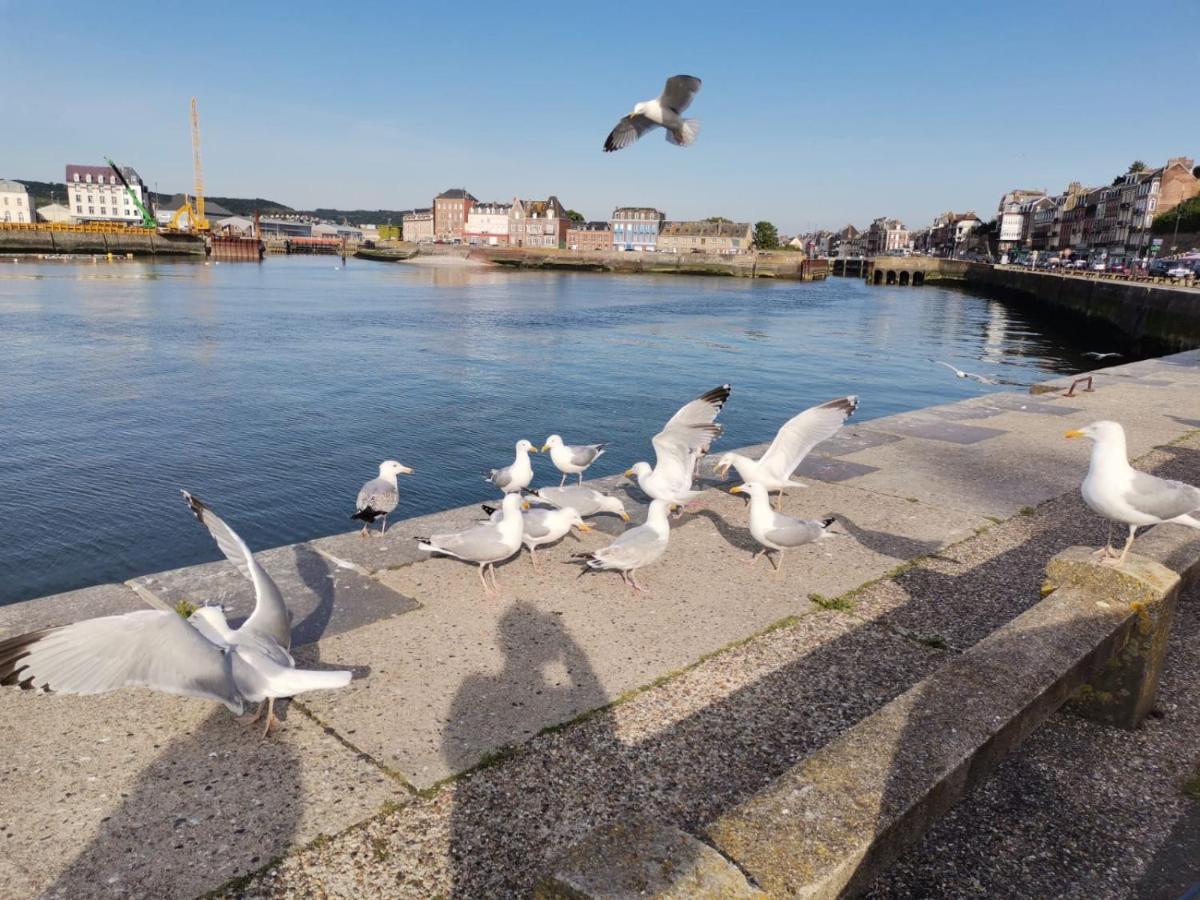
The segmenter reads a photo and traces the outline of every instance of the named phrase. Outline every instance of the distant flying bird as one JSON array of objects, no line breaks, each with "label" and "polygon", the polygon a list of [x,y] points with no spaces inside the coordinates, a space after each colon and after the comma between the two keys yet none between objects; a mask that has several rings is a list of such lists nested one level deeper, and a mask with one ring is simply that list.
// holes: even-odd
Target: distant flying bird
[{"label": "distant flying bird", "polygon": [[1083,353],[1084,356],[1091,357],[1100,360],[1111,357],[1122,357],[1123,354],[1116,352],[1108,352],[1088,351]]},{"label": "distant flying bird", "polygon": [[1082,428],[1066,432],[1065,438],[1090,438],[1093,442],[1089,468],[1081,486],[1082,497],[1090,508],[1111,522],[1126,524],[1129,529],[1128,537],[1119,558],[1111,546],[1111,527],[1105,547],[1096,552],[1099,562],[1118,566],[1124,563],[1138,528],[1169,522],[1200,530],[1200,488],[1177,481],[1164,479],[1133,469],[1128,462],[1124,429],[1118,422],[1099,421]]},{"label": "distant flying bird", "polygon": [[608,136],[604,145],[604,152],[620,150],[632,144],[648,131],[661,126],[667,130],[667,141],[678,146],[689,146],[695,141],[700,129],[699,119],[682,119],[682,114],[689,106],[701,86],[701,79],[686,75],[669,77],[659,98],[637,103],[630,114],[621,119]]},{"label": "distant flying bird", "polygon": [[369,536],[368,525],[373,523],[376,519],[381,519],[380,535],[386,531],[386,517],[397,507],[399,499],[398,486],[396,478],[397,474],[412,474],[413,470],[394,460],[385,460],[379,467],[379,476],[364,484],[358,493],[356,503],[356,511],[350,518],[363,521],[362,536]]},{"label": "distant flying bird", "polygon": [[605,452],[606,444],[602,443],[586,445],[566,445],[558,434],[552,434],[547,439],[540,452],[548,452],[554,465],[563,475],[559,486],[564,487],[567,476],[573,474],[577,475],[581,486],[583,472]]},{"label": "distant flying bird", "polygon": [[757,460],[738,453],[725,453],[716,466],[716,470],[724,479],[731,467],[736,469],[743,482],[760,484],[767,490],[779,491],[779,510],[782,510],[784,491],[792,487],[806,487],[802,483],[790,480],[792,475],[808,454],[817,444],[833,436],[858,406],[857,396],[849,395],[808,409],[793,417],[782,426],[766,452]]},{"label": "distant flying bird", "polygon": [[931,358],[930,361],[948,368],[952,370],[959,379],[970,379],[986,385],[996,385],[998,382],[983,375],[962,370],[944,361],[936,360]]},{"label": "distant flying bird", "polygon": [[67,626],[45,629],[0,641],[0,684],[43,689],[63,694],[94,695],[136,685],[169,694],[221,702],[232,712],[241,714],[247,701],[260,704],[250,723],[266,715],[266,736],[274,727],[273,700],[310,691],[340,688],[351,682],[351,671],[298,670],[290,653],[291,615],[274,580],[256,560],[243,540],[203,502],[184,491],[183,497],[198,520],[207,528],[221,551],[255,587],[255,605],[252,614],[236,629],[230,628],[220,607],[205,605],[185,619],[173,610],[144,610],[80,621]]}]

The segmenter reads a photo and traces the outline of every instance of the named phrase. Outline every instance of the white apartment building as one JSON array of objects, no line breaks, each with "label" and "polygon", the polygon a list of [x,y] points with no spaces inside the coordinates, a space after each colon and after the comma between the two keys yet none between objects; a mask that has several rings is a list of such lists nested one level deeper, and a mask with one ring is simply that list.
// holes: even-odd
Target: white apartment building
[{"label": "white apartment building", "polygon": [[15,181],[0,179],[0,222],[29,223],[36,221],[27,190],[23,184]]},{"label": "white apartment building", "polygon": [[[120,222],[131,224],[141,223],[141,216],[120,180],[110,167],[68,164],[66,168],[66,184],[69,207],[76,221]],[[147,205],[148,196],[140,176],[130,167],[123,167],[122,173],[142,204]]]},{"label": "white apartment building", "polygon": [[470,245],[507,246],[510,242],[510,216],[512,209],[512,204],[492,203],[473,203],[468,212],[463,234],[464,241]]}]

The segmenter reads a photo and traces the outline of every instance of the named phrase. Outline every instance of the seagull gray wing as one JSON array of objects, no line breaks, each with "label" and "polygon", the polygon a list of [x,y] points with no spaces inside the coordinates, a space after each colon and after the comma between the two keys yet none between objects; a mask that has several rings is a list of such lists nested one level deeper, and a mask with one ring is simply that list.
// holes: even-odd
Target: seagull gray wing
[{"label": "seagull gray wing", "polygon": [[561,488],[542,488],[535,492],[536,496],[541,500],[558,508],[574,508],[580,515],[585,517],[594,513],[599,510],[599,503],[602,495],[593,489],[574,485]]},{"label": "seagull gray wing", "polygon": [[458,532],[432,536],[428,541],[429,545],[441,552],[471,562],[482,562],[497,561],[512,554],[512,549],[504,543],[497,524],[486,523]]},{"label": "seagull gray wing", "polygon": [[498,488],[502,489],[509,485],[513,480],[512,466],[507,466],[499,469],[491,470],[489,480]]},{"label": "seagull gray wing", "polygon": [[551,533],[548,517],[556,511],[542,508],[525,511],[522,518],[523,524],[523,533],[524,537],[536,539],[547,537]]},{"label": "seagull gray wing", "polygon": [[0,641],[0,684],[47,689],[60,693],[85,695],[102,693],[129,686],[140,686],[171,694],[218,701],[240,714],[244,702],[234,683],[226,649],[209,640],[174,611],[140,610],[126,614],[92,619],[61,627],[51,628]]},{"label": "seagull gray wing", "polygon": [[[801,546],[816,541],[822,534],[824,530],[820,522],[791,519],[777,515],[774,528],[764,533],[767,540],[781,547],[791,548]],[[788,521],[781,522],[781,518]]]},{"label": "seagull gray wing", "polygon": [[772,443],[761,459],[760,464],[769,468],[772,473],[782,480],[788,478],[817,444],[833,436],[858,406],[857,396],[852,395],[809,408],[795,416],[781,427]]},{"label": "seagull gray wing", "polygon": [[568,448],[571,453],[571,464],[578,466],[590,466],[599,456],[603,454],[606,445],[603,443],[590,445],[571,446]]},{"label": "seagull gray wing", "polygon": [[604,152],[613,152],[624,148],[634,143],[648,131],[659,126],[647,117],[640,115],[630,115],[621,119],[609,134],[604,145]]},{"label": "seagull gray wing", "polygon": [[639,526],[625,531],[611,544],[594,552],[591,556],[606,567],[629,570],[638,568],[655,560],[662,552],[667,543],[653,529],[643,526]]},{"label": "seagull gray wing", "polygon": [[1200,510],[1200,489],[1181,482],[1159,478],[1136,470],[1131,485],[1124,495],[1124,499],[1137,511],[1165,521]]},{"label": "seagull gray wing", "polygon": [[240,628],[261,632],[271,637],[283,648],[291,647],[291,615],[284,602],[278,587],[272,578],[253,556],[248,547],[238,534],[203,502],[186,491],[180,491],[199,522],[206,527],[221,551],[254,585],[256,600],[254,610]]},{"label": "seagull gray wing", "polygon": [[356,504],[356,511],[361,512],[369,508],[379,513],[390,513],[398,504],[398,492],[389,481],[383,478],[376,478],[363,485],[358,494]]},{"label": "seagull gray wing", "polygon": [[701,79],[686,75],[678,75],[668,78],[659,100],[662,107],[670,109],[677,114],[681,114],[688,108],[702,84]]},{"label": "seagull gray wing", "polygon": [[665,428],[675,425],[700,425],[713,423],[731,394],[731,387],[728,383],[706,392],[696,399],[684,405],[667,422]]}]

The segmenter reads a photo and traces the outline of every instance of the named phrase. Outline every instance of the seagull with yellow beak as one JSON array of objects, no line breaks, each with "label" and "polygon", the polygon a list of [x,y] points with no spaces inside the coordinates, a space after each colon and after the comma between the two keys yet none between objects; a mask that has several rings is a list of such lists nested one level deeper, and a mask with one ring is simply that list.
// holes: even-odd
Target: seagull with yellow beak
[{"label": "seagull with yellow beak", "polygon": [[[755,482],[751,482],[729,489],[732,494],[748,494],[750,498],[749,530],[754,538],[763,548],[754,555],[749,562],[753,564],[761,554],[767,554],[776,572],[780,571],[784,551],[797,548],[824,538],[835,520],[832,516],[821,520],[802,520],[787,516],[772,509],[768,490],[765,485]],[[776,550],[777,557],[770,557],[769,550]]]},{"label": "seagull with yellow beak", "polygon": [[1111,527],[1106,545],[1095,553],[1103,564],[1119,566],[1124,563],[1138,528],[1165,523],[1174,523],[1200,530],[1200,521],[1194,515],[1200,511],[1200,489],[1178,481],[1164,479],[1133,469],[1128,462],[1124,429],[1119,423],[1111,421],[1097,421],[1083,428],[1066,432],[1067,439],[1084,437],[1093,440],[1089,469],[1081,485],[1082,498],[1090,508],[1110,521],[1127,525],[1130,532],[1119,558],[1111,545]]}]

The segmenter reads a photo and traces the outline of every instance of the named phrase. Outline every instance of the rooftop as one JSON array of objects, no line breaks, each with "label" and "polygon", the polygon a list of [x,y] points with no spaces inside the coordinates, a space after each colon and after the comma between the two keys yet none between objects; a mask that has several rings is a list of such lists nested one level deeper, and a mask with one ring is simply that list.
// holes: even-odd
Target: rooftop
[{"label": "rooftop", "polygon": [[749,223],[711,222],[696,221],[692,222],[665,222],[662,232],[662,236],[695,236],[718,237],[744,237],[750,228]]},{"label": "rooftop", "polygon": [[[96,183],[110,183],[114,176],[111,167],[107,165],[88,165],[66,164],[66,180],[69,184],[75,180],[74,176],[78,173],[80,181],[85,181],[89,174]],[[131,167],[125,166],[119,169],[130,184],[140,183],[141,179],[137,172]]]},{"label": "rooftop", "polygon": [[27,192],[26,186],[20,182],[4,179],[0,179],[0,191],[9,192],[23,193]]},{"label": "rooftop", "polygon": [[477,203],[477,199],[464,189],[458,188],[445,190],[434,199],[467,199]]}]

